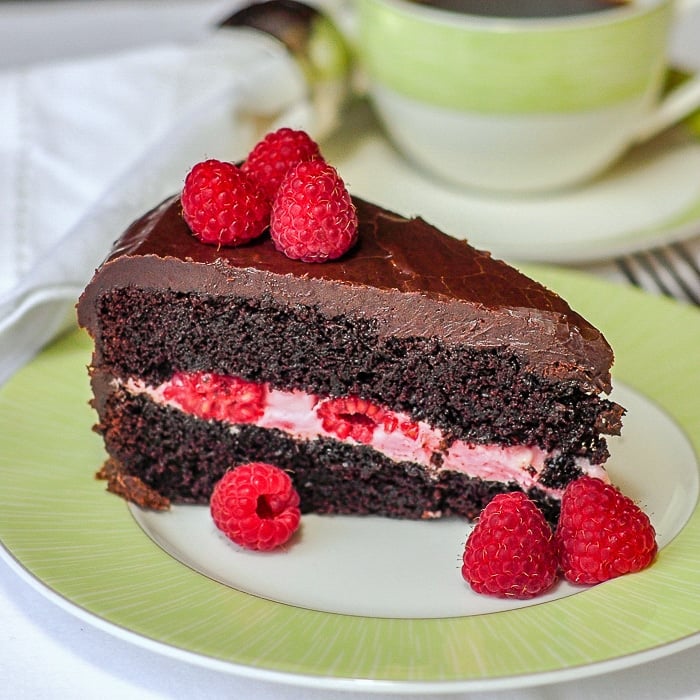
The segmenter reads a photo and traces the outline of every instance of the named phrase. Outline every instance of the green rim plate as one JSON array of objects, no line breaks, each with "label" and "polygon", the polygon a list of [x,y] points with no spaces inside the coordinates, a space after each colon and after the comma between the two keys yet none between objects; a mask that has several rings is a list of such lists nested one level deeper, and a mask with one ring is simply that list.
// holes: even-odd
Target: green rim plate
[{"label": "green rim plate", "polygon": [[[325,613],[277,603],[224,586],[179,563],[146,537],[121,500],[104,492],[104,485],[90,477],[104,457],[100,439],[89,431],[95,417],[87,403],[89,391],[85,368],[89,360],[90,341],[77,330],[53,344],[0,389],[0,534],[5,558],[29,581],[56,602],[107,631],[183,660],[252,677],[315,686],[362,690],[435,691],[524,686],[587,676],[630,666],[700,642],[700,510],[696,505],[684,529],[660,552],[657,562],[645,571],[554,601],[492,614],[434,619],[389,619]],[[665,411],[688,436],[696,456],[700,453],[700,405],[697,400],[700,317],[695,309],[566,271],[529,267],[528,272],[558,291],[605,333],[616,351],[615,378],[643,393]]]}]

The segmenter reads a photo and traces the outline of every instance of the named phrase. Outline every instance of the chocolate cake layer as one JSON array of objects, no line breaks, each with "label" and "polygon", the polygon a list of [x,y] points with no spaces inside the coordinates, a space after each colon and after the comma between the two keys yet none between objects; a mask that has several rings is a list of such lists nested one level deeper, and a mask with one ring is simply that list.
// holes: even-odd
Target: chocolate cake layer
[{"label": "chocolate cake layer", "polygon": [[[497,493],[519,489],[518,484],[484,480],[453,472],[431,474],[414,463],[395,463],[369,447],[344,444],[335,440],[295,441],[283,432],[242,425],[232,429],[218,422],[197,420],[177,410],[156,405],[143,396],[132,396],[116,390],[101,403],[99,430],[112,457],[111,470],[103,474],[120,494],[149,506],[166,507],[168,502],[207,504],[214,485],[231,465],[256,460],[272,463],[289,472],[300,495],[302,512],[353,514],[376,514],[390,517],[416,519],[456,515],[473,519]],[[558,515],[558,502],[535,487],[528,492],[553,522]],[[167,500],[149,502],[147,494],[153,491]],[[128,483],[131,491],[122,487]]]},{"label": "chocolate cake layer", "polygon": [[356,395],[436,426],[452,437],[478,443],[535,444],[547,450],[560,450],[572,459],[580,455],[600,464],[609,456],[600,432],[614,432],[619,426],[619,407],[594,394],[586,394],[571,380],[558,381],[521,370],[519,359],[510,347],[476,349],[465,345],[447,345],[439,338],[381,338],[373,320],[344,317],[329,318],[298,304],[282,308],[268,295],[253,299],[143,290],[130,287],[108,290],[96,299],[102,340],[99,366],[122,380],[135,376],[155,386],[179,371],[207,371],[270,384],[275,387],[331,396]]},{"label": "chocolate cake layer", "polygon": [[467,344],[478,350],[511,346],[523,370],[547,378],[575,381],[585,392],[609,391],[613,353],[600,332],[574,311],[561,298],[504,263],[442,233],[419,218],[410,220],[355,198],[360,225],[359,244],[341,259],[316,266],[291,260],[278,253],[267,236],[237,248],[219,248],[203,245],[193,237],[181,216],[179,198],[171,198],[133,224],[121,239],[84,293],[78,306],[79,322],[93,334],[99,333],[97,296],[113,288],[134,287],[183,293],[195,290],[202,295],[250,298],[266,297],[283,307],[301,305],[329,318],[348,317],[373,323],[378,338],[439,338],[446,347]]}]

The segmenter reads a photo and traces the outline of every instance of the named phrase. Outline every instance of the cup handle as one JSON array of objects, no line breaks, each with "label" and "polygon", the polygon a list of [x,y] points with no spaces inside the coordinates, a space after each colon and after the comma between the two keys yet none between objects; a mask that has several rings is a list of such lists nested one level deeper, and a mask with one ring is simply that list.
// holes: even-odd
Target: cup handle
[{"label": "cup handle", "polygon": [[[635,143],[641,143],[651,138],[667,128],[677,123],[700,107],[700,72],[669,92],[656,107],[642,122],[635,132],[633,139]],[[700,7],[700,0],[676,0],[676,10],[679,15],[692,11]]]},{"label": "cup handle", "polygon": [[634,141],[639,143],[647,140],[669,127],[677,123],[700,107],[700,75],[696,75],[671,91],[641,124],[637,129],[635,133]]}]

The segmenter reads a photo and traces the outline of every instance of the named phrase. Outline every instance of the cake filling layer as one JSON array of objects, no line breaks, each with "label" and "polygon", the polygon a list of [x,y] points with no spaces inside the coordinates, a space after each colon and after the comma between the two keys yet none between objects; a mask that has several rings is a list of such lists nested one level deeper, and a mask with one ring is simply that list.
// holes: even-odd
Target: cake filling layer
[{"label": "cake filling layer", "polygon": [[[273,388],[268,384],[248,381],[238,377],[202,372],[181,372],[155,387],[135,378],[125,381],[125,388],[132,394],[145,394],[157,404],[175,408],[189,415],[206,420],[216,420],[230,425],[251,424],[261,428],[282,430],[296,440],[310,441],[328,437],[349,444],[365,444],[395,462],[414,462],[436,475],[449,470],[487,481],[515,482],[525,491],[535,487],[555,497],[561,494],[560,490],[544,485],[539,481],[548,460],[558,456],[558,452],[548,452],[537,446],[516,445],[478,444],[451,438],[441,430],[423,421],[415,421],[407,414],[395,411],[355,396],[337,398],[317,395],[297,390],[290,391]],[[606,472],[601,466],[591,465],[588,460],[578,458],[575,465],[583,472],[607,480]]]}]

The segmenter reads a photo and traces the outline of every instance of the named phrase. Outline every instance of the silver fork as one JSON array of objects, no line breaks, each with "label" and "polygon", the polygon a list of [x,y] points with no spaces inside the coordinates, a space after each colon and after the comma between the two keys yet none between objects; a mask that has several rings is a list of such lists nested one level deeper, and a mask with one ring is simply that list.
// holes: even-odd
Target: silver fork
[{"label": "silver fork", "polygon": [[641,288],[659,293],[700,306],[700,263],[685,245],[677,242],[658,248],[629,255],[616,260],[617,266],[631,284]]}]

